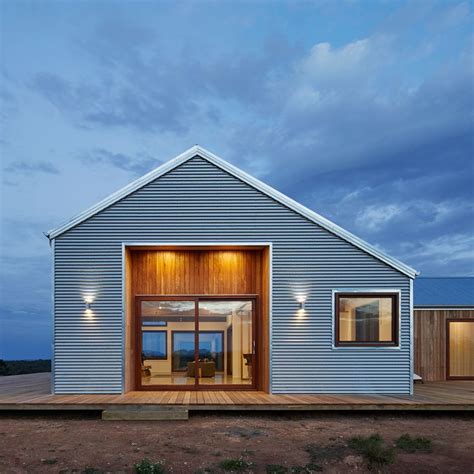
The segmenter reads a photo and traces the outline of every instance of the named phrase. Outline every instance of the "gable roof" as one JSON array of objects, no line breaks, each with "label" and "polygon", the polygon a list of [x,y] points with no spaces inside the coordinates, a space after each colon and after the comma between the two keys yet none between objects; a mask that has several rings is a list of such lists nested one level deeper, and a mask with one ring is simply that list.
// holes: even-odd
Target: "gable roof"
[{"label": "gable roof", "polygon": [[416,279],[414,286],[414,306],[419,307],[474,307],[474,277],[428,277]]},{"label": "gable roof", "polygon": [[138,179],[81,213],[62,225],[49,231],[45,235],[51,240],[115,203],[137,190],[194,157],[199,156],[282,204],[337,236],[343,239],[392,267],[412,278],[418,275],[417,271],[394,258],[390,257],[361,239],[318,214],[262,182],[201,147],[196,145]]}]

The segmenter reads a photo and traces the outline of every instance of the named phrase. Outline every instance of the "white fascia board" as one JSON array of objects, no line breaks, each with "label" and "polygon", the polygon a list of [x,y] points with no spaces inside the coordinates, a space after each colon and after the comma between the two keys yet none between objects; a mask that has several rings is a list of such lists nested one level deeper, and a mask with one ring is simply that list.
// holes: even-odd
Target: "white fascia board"
[{"label": "white fascia board", "polygon": [[413,279],[420,273],[394,258],[390,257],[358,237],[271,187],[227,162],[219,157],[201,147],[196,145],[187,150],[183,153],[111,195],[78,215],[63,225],[48,232],[46,236],[51,240],[111,205],[156,179],[197,155],[215,165],[277,201],[285,206],[324,228],[335,235],[343,239]]}]

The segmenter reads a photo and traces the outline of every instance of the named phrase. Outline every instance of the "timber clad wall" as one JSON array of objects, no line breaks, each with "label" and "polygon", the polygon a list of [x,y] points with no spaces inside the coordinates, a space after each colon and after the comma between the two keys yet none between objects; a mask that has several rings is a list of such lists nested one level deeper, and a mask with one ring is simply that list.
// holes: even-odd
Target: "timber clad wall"
[{"label": "timber clad wall", "polygon": [[[66,232],[55,239],[55,393],[120,393],[123,389],[123,363],[124,331],[122,309],[122,242],[273,242],[271,390],[275,393],[409,393],[411,385],[410,374],[410,281],[408,277],[325,230],[205,160],[195,157],[156,180]],[[396,289],[401,291],[400,348],[333,348],[332,289],[363,288]],[[87,318],[84,309],[84,296],[94,295],[93,310],[95,318]],[[305,316],[299,316],[296,294],[308,294]]]},{"label": "timber clad wall", "polygon": [[414,369],[415,373],[421,376],[424,381],[439,381],[446,380],[447,363],[446,319],[472,319],[474,322],[474,310],[445,310],[441,309],[429,310],[415,309],[414,314],[415,364]]}]

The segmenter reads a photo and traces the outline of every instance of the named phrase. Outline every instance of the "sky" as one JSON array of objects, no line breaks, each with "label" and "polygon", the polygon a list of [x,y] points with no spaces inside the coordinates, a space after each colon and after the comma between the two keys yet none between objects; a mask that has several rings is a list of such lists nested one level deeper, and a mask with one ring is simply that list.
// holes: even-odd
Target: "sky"
[{"label": "sky", "polygon": [[473,2],[441,1],[216,1],[14,1],[0,0],[0,174],[0,359],[50,357],[52,323],[51,300],[51,251],[43,233],[195,144],[199,144],[428,276],[474,275],[474,61]]}]

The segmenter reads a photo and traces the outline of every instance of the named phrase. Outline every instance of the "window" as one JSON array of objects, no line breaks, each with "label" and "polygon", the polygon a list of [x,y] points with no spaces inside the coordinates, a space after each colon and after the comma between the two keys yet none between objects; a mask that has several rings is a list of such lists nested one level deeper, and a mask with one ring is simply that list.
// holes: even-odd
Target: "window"
[{"label": "window", "polygon": [[374,293],[336,293],[335,308],[335,346],[398,346],[398,294]]},{"label": "window", "polygon": [[[195,357],[194,350],[195,337],[194,336],[194,331],[172,331],[172,349],[173,371],[183,371],[187,369],[188,362],[193,362]],[[199,359],[203,360],[207,359],[215,362],[217,371],[224,371],[224,356],[223,349],[224,331],[199,331]]]},{"label": "window", "polygon": [[145,360],[155,359],[156,360],[163,360],[167,358],[167,335],[166,331],[143,330],[142,333],[142,359]]}]

